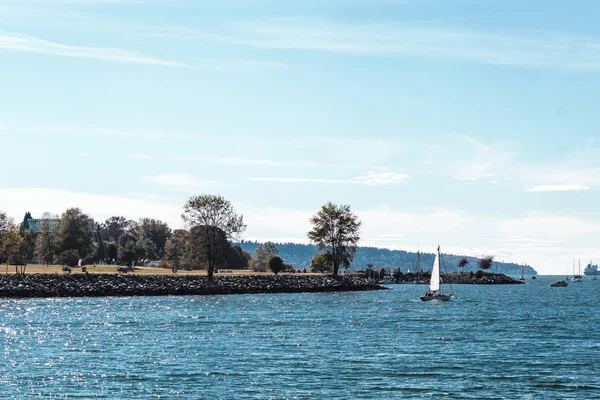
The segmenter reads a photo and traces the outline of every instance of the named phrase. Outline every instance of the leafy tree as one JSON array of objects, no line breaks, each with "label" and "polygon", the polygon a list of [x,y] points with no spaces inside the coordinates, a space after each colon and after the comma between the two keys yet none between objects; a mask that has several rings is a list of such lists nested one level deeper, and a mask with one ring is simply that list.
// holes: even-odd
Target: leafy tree
[{"label": "leafy tree", "polygon": [[119,238],[117,245],[117,253],[119,262],[129,265],[141,259],[146,257],[146,246],[150,243],[144,241],[144,239],[140,239],[132,233],[124,233]]},{"label": "leafy tree", "polygon": [[78,254],[80,258],[84,259],[93,255],[95,250],[94,223],[93,219],[84,213],[78,208],[69,208],[62,214],[57,235],[58,251],[61,253],[70,250],[75,250]]},{"label": "leafy tree", "polygon": [[269,259],[268,266],[271,271],[276,275],[283,270],[284,270],[284,263],[280,256],[274,256]]},{"label": "leafy tree", "polygon": [[24,275],[27,261],[27,246],[21,234],[19,227],[11,223],[7,230],[3,231],[2,249],[1,250],[6,260],[6,273],[8,273],[8,267],[11,263],[15,265],[15,272],[19,274],[18,266],[22,266],[20,273]]},{"label": "leafy tree", "polygon": [[478,260],[478,266],[480,269],[485,271],[491,268],[494,260],[494,257],[492,256],[484,256]]},{"label": "leafy tree", "polygon": [[183,266],[188,254],[188,248],[190,237],[190,233],[181,229],[175,229],[165,245],[165,259],[170,262],[174,271]]},{"label": "leafy tree", "polygon": [[194,269],[210,269],[210,262],[207,256],[212,250],[213,254],[213,269],[220,265],[226,265],[226,255],[231,247],[226,235],[222,230],[216,227],[212,227],[208,228],[199,226],[196,226],[191,229],[187,255],[188,259],[188,266]]},{"label": "leafy tree", "polygon": [[143,218],[139,221],[137,229],[140,234],[151,241],[156,251],[156,258],[161,258],[164,256],[166,244],[172,233],[167,223],[162,221],[150,218]]},{"label": "leafy tree", "polygon": [[118,246],[116,241],[109,241],[104,243],[105,250],[106,252],[107,262],[111,262],[114,258],[114,260],[118,259]]},{"label": "leafy tree", "polygon": [[204,243],[201,248],[204,258],[207,262],[209,279],[213,278],[215,266],[218,260],[222,259],[224,248],[221,244],[220,236],[222,231],[227,240],[234,240],[245,230],[246,226],[243,222],[243,216],[236,214],[231,203],[223,197],[219,195],[204,194],[190,198],[184,206],[184,211],[182,215],[183,220],[201,232]]},{"label": "leafy tree", "polygon": [[53,263],[57,252],[57,238],[52,226],[48,218],[42,218],[38,225],[40,230],[36,240],[35,255],[36,260],[47,265]]},{"label": "leafy tree", "polygon": [[5,234],[13,223],[11,218],[8,217],[5,212],[0,211],[0,262],[4,262],[6,259],[6,254],[5,256],[3,249],[2,251],[3,245],[2,247],[3,239]]},{"label": "leafy tree", "polygon": [[23,220],[20,226],[20,231],[23,232],[26,230],[27,222],[29,219],[33,219],[32,218],[31,212],[27,211],[24,216]]},{"label": "leafy tree", "polygon": [[278,254],[279,251],[275,245],[271,242],[267,242],[261,246],[257,247],[254,252],[250,261],[250,265],[253,270],[259,272],[265,272],[268,267],[268,263],[271,258]]},{"label": "leafy tree", "polygon": [[121,235],[130,230],[135,223],[129,220],[122,216],[113,216],[104,221],[100,226],[100,229],[104,240],[111,241],[117,241]]},{"label": "leafy tree", "polygon": [[311,261],[310,268],[311,272],[320,273],[325,273],[332,272],[333,270],[332,262],[331,257],[329,253],[323,254],[318,254],[313,257]]},{"label": "leafy tree", "polygon": [[361,223],[356,215],[350,211],[350,205],[336,205],[330,202],[322,206],[320,211],[309,220],[313,226],[312,230],[308,232],[308,237],[312,242],[316,244],[319,251],[323,251],[331,257],[333,269],[333,276],[337,275],[340,267],[348,268],[356,253],[356,248],[360,238],[359,233]]},{"label": "leafy tree", "polygon": [[251,257],[249,253],[241,248],[238,244],[235,246],[230,246],[226,249],[225,254],[225,262],[228,267],[234,269],[248,269],[249,264]]},{"label": "leafy tree", "polygon": [[463,274],[465,268],[469,263],[468,259],[466,257],[462,257],[464,258],[461,258],[458,264],[457,263],[458,268],[462,269]]},{"label": "leafy tree", "polygon": [[68,249],[62,252],[61,252],[59,256],[58,257],[58,262],[63,265],[66,265],[70,267],[74,267],[78,265],[78,261],[80,258],[79,252],[76,250],[72,249]]},{"label": "leafy tree", "polygon": [[36,242],[38,234],[37,234],[31,230],[25,230],[21,232],[25,245],[25,252],[27,260],[32,260],[35,258],[35,254]]}]

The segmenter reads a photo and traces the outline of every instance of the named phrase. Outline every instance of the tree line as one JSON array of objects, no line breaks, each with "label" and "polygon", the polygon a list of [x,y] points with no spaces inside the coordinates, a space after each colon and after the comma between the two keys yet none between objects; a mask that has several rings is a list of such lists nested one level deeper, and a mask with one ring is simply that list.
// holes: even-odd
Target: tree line
[{"label": "tree line", "polygon": [[[217,268],[248,269],[261,272],[269,270],[275,273],[293,270],[293,266],[287,263],[279,256],[277,247],[271,242],[257,247],[251,255],[237,244],[246,228],[242,215],[238,215],[230,202],[220,195],[204,194],[190,198],[183,207],[182,218],[189,228],[172,230],[166,222],[151,218],[142,218],[136,222],[121,216],[113,216],[102,222],[98,222],[78,208],[69,208],[59,216],[46,213],[40,219],[34,220],[28,211],[20,225],[0,210],[0,262],[15,266],[16,273],[24,273],[29,260],[44,264],[61,264],[73,267],[79,264],[110,263],[125,265],[144,264],[150,260],[160,260],[160,266],[171,268],[175,272],[179,269],[206,269],[210,279]],[[319,252],[311,264],[312,271],[330,271],[336,276],[342,268],[348,268],[354,258],[359,240],[360,222],[349,206],[326,203],[310,220],[312,228],[307,234],[310,241],[316,245]]]}]

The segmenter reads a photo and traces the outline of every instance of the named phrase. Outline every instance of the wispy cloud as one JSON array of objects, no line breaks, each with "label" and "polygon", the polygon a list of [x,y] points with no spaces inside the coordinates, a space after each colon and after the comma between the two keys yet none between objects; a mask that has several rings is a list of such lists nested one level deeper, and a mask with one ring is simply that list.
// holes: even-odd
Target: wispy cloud
[{"label": "wispy cloud", "polygon": [[42,39],[36,37],[10,33],[0,32],[0,49],[12,50],[16,51],[67,57],[86,58],[127,63],[142,64],[175,67],[187,67],[187,65],[182,63],[149,57],[138,53],[122,49],[78,46],[67,45]]},{"label": "wispy cloud", "polygon": [[154,159],[154,157],[150,155],[140,154],[129,154],[128,157],[133,159],[146,160]]},{"label": "wispy cloud", "polygon": [[537,31],[482,31],[453,27],[447,27],[407,24],[353,24],[311,19],[285,18],[262,21],[237,23],[238,31],[247,33],[244,37],[230,38],[232,42],[258,47],[281,49],[295,49],[371,55],[402,55],[420,57],[454,59],[485,64],[503,65],[527,67],[546,67],[576,70],[600,70],[600,38],[596,37]]},{"label": "wispy cloud", "polygon": [[359,184],[372,186],[396,184],[404,182],[409,178],[408,175],[391,172],[369,172],[369,173],[350,179],[338,179],[316,178],[275,177],[252,177],[247,180],[254,181],[278,182],[301,183],[324,183],[347,184]]},{"label": "wispy cloud", "polygon": [[585,191],[591,188],[588,186],[572,184],[564,184],[562,185],[558,184],[556,185],[541,185],[529,187],[524,190],[527,192],[557,192],[578,191]]},{"label": "wispy cloud", "polygon": [[187,173],[168,173],[166,174],[160,174],[152,176],[148,176],[144,178],[147,182],[149,182],[157,184],[169,190],[184,192],[188,193],[200,190],[206,190],[214,187],[218,183],[214,181],[203,181],[192,175]]}]

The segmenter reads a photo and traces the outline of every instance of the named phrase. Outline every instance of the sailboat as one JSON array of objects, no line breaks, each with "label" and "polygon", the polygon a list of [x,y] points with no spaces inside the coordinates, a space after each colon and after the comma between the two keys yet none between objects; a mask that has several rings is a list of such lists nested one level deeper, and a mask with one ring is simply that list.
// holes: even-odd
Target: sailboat
[{"label": "sailboat", "polygon": [[429,289],[424,296],[421,296],[421,300],[426,301],[438,300],[439,301],[449,301],[453,297],[453,293],[445,294],[440,291],[440,247],[438,246],[431,274],[430,284]]},{"label": "sailboat", "polygon": [[573,273],[572,282],[582,282],[581,268],[580,259],[579,262],[579,274],[576,275],[575,272],[574,267],[575,269],[575,263],[573,263]]},{"label": "sailboat", "polygon": [[414,284],[421,284],[426,283],[421,279],[422,275],[422,271],[420,267],[420,251],[418,251],[417,256],[417,262],[415,272]]},{"label": "sailboat", "polygon": [[520,274],[519,280],[523,281],[525,280],[524,273],[524,267],[522,264],[521,272],[521,276]]}]

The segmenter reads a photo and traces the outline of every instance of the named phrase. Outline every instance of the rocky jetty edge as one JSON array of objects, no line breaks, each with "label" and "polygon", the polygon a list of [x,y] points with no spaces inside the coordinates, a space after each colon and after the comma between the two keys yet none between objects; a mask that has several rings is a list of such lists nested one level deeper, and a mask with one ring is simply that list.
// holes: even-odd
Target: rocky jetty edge
[{"label": "rocky jetty edge", "polygon": [[[526,283],[501,273],[484,273],[480,270],[475,273],[471,272],[465,273],[442,273],[441,276],[443,283],[454,284],[522,284]],[[403,275],[398,283],[414,283],[416,276],[411,273]],[[429,278],[427,277],[422,281],[428,282]]]},{"label": "rocky jetty edge", "polygon": [[337,276],[300,276],[296,275],[272,276],[217,276],[211,281],[206,276],[145,275],[75,274],[71,275],[33,274],[29,275],[8,275],[0,277],[0,298],[66,297],[134,296],[198,295],[237,294],[327,292],[386,290],[381,286],[369,283],[367,279],[353,275]]}]

